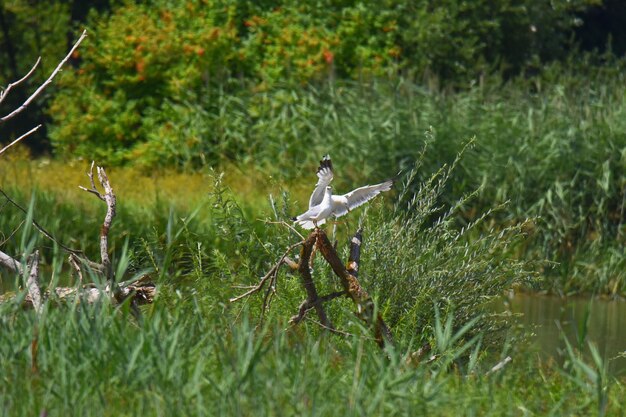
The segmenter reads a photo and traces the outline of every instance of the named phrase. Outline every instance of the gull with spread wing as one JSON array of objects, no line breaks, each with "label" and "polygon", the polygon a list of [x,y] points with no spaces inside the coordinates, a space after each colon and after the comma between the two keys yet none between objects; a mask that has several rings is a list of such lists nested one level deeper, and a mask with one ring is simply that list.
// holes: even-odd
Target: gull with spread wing
[{"label": "gull with spread wing", "polygon": [[320,161],[320,165],[317,171],[318,181],[309,201],[309,209],[304,213],[294,218],[295,222],[305,229],[312,229],[325,223],[328,217],[333,216],[336,218],[343,216],[355,208],[364,204],[375,197],[382,192],[390,190],[393,184],[393,180],[388,180],[380,184],[363,186],[343,195],[333,195],[331,186],[329,185],[333,178],[333,166],[328,154]]}]

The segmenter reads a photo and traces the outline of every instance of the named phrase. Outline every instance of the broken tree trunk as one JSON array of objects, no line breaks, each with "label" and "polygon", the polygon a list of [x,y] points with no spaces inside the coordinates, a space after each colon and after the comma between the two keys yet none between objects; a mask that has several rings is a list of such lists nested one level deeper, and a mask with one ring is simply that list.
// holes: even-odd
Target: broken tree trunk
[{"label": "broken tree trunk", "polygon": [[[231,302],[239,300],[261,290],[271,275],[271,281],[275,282],[278,270],[281,265],[286,263],[294,270],[298,271],[304,289],[307,295],[306,300],[301,303],[298,313],[291,318],[290,322],[296,324],[303,320],[308,311],[315,310],[323,327],[338,333],[332,325],[323,308],[324,303],[341,296],[349,296],[357,306],[357,316],[363,320],[374,329],[376,342],[382,347],[389,343],[394,343],[391,332],[384,322],[381,315],[376,313],[374,303],[370,296],[361,286],[357,278],[359,265],[362,236],[362,231],[359,229],[351,241],[350,255],[347,267],[343,264],[338,255],[335,248],[330,242],[325,232],[320,229],[316,229],[303,241],[296,245],[292,245],[259,283],[247,292],[237,297],[231,298]],[[319,297],[311,272],[311,258],[314,248],[321,253],[326,262],[330,265],[334,273],[339,277],[343,290]],[[302,245],[299,263],[295,263],[287,257],[288,252],[298,245]]]},{"label": "broken tree trunk", "polygon": [[39,284],[39,252],[38,250],[33,253],[28,264],[29,270],[28,278],[26,284],[28,291],[28,295],[36,312],[41,313],[43,305],[41,290]]},{"label": "broken tree trunk", "polygon": [[[360,257],[361,234],[359,229],[354,237],[350,256],[351,260],[347,269],[342,263],[335,249],[331,244],[326,234],[320,228],[314,232],[317,236],[317,247],[338,277],[345,292],[353,301],[357,306],[357,315],[369,325],[374,328],[375,336],[377,343],[382,347],[387,343],[393,344],[392,334],[390,330],[386,325],[380,314],[375,312],[375,306],[373,300],[360,284],[356,276],[350,273],[349,270],[358,271],[358,261]],[[356,240],[358,244],[353,243]]]},{"label": "broken tree trunk", "polygon": [[299,265],[297,265],[297,269],[300,274],[303,286],[307,295],[306,300],[300,305],[298,314],[290,319],[290,322],[298,324],[303,319],[307,311],[314,308],[323,326],[329,329],[334,329],[323,308],[323,302],[319,297],[311,275],[310,263],[311,257],[316,240],[316,236],[313,232],[305,241],[302,246]]}]

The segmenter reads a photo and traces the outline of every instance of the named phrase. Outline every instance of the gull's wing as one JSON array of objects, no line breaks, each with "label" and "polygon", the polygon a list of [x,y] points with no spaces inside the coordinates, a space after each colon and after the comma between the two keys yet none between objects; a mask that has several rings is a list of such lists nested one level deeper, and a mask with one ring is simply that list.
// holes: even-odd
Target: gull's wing
[{"label": "gull's wing", "polygon": [[[349,211],[364,204],[375,197],[382,192],[389,191],[393,185],[394,180],[388,180],[384,182],[376,185],[370,185],[358,188],[344,195],[337,198],[333,196],[334,201],[333,202],[334,208],[333,213],[337,218],[348,213],[348,209],[346,208],[345,204],[346,200]],[[337,200],[344,200],[343,204],[337,204]]]},{"label": "gull's wing", "polygon": [[333,178],[333,169],[331,160],[329,155],[325,155],[321,161],[317,171],[318,181],[312,194],[310,198],[309,204],[309,208],[319,205],[322,201],[324,196],[325,188],[329,185]]}]

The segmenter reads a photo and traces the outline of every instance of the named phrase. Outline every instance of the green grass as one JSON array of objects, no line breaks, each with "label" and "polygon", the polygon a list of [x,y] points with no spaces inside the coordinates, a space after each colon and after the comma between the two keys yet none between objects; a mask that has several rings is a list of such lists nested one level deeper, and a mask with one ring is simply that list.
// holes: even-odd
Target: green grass
[{"label": "green grass", "polygon": [[[458,214],[477,196],[471,194],[448,207],[441,199],[455,167],[432,173],[429,181],[420,182],[414,171],[399,187],[394,204],[385,204],[385,198],[372,203],[363,219],[365,239],[360,277],[366,289],[374,295],[386,320],[392,323],[397,347],[382,352],[357,318],[352,303],[340,299],[327,308],[335,324],[348,335],[327,335],[310,319],[295,328],[286,323],[304,296],[296,276],[279,274],[278,294],[263,324],[259,321],[261,296],[232,304],[226,300],[241,291],[232,285],[254,283],[296,237],[283,227],[256,221],[256,216],[283,217],[294,209],[288,198],[276,197],[274,208],[250,207],[232,190],[225,188],[222,176],[206,176],[207,195],[189,207],[172,202],[170,211],[159,200],[147,203],[142,191],[135,202],[130,191],[121,202],[113,233],[115,263],[128,254],[131,260],[124,278],[130,278],[136,271],[149,269],[160,290],[155,303],[144,308],[139,322],[126,305],[116,308],[107,303],[88,305],[78,302],[59,307],[48,302],[41,317],[13,303],[0,303],[0,402],[4,416],[37,415],[46,410],[49,415],[421,415],[617,415],[623,414],[624,381],[605,373],[603,360],[586,361],[572,348],[565,364],[544,363],[526,349],[518,336],[508,330],[510,317],[489,314],[487,304],[505,290],[534,276],[536,265],[506,256],[524,242],[520,225],[505,231],[484,231],[495,214],[490,212],[461,229]],[[103,205],[86,195],[71,204],[57,193],[34,192],[33,216],[52,230],[61,241],[76,243],[93,256]],[[7,245],[17,253],[43,247],[46,258],[45,287],[50,276],[58,280],[67,275],[61,250],[24,225],[17,227],[24,215],[4,205],[1,230],[18,230]],[[327,267],[318,258],[312,272],[321,289],[336,288]],[[347,228],[340,226],[340,249],[344,251],[347,233],[355,228],[362,211],[352,214]],[[515,359],[501,371],[487,377],[486,372],[508,354]],[[432,344],[434,360],[412,354],[426,342]],[[8,189],[12,196],[28,205],[29,190]],[[123,181],[117,190],[125,195]],[[124,240],[130,240],[125,254]]]},{"label": "green grass", "polygon": [[[540,289],[563,294],[585,293],[626,294],[626,256],[624,215],[626,200],[626,101],[621,88],[624,82],[623,63],[615,62],[614,67],[566,66],[547,67],[538,77],[501,82],[490,78],[482,85],[458,92],[435,92],[405,82],[358,84],[337,83],[329,85],[274,89],[254,94],[244,90],[232,95],[217,91],[200,103],[193,102],[177,107],[177,111],[194,113],[193,121],[171,114],[171,123],[183,138],[186,132],[205,131],[212,133],[191,147],[183,141],[174,147],[171,154],[180,170],[140,167],[113,168],[111,172],[121,194],[122,206],[130,210],[128,218],[144,217],[136,213],[154,210],[152,215],[166,219],[170,205],[187,211],[201,203],[210,185],[211,166],[226,173],[224,178],[249,220],[266,218],[269,193],[277,200],[287,190],[292,204],[282,218],[288,218],[304,208],[318,159],[329,152],[336,164],[336,190],[348,190],[355,184],[378,181],[409,170],[428,148],[417,178],[424,182],[445,163],[451,163],[470,138],[476,138],[438,197],[441,204],[453,205],[468,193],[476,196],[456,212],[459,224],[470,223],[495,206],[504,206],[475,232],[524,224],[530,238],[517,248],[516,258],[530,260],[547,259]],[[2,184],[56,194],[58,202],[94,206],[74,186],[86,183],[87,162],[39,161],[31,163],[17,162],[0,167]],[[129,227],[128,233],[136,228],[145,234],[145,224]],[[218,159],[199,158],[208,153],[221,155]],[[220,117],[199,117],[207,112]],[[198,156],[187,160],[184,155]]]},{"label": "green grass", "polygon": [[[542,362],[511,329],[511,317],[491,313],[489,304],[506,290],[521,285],[560,292],[626,293],[623,212],[626,144],[622,74],[595,72],[584,76],[546,71],[539,79],[519,80],[498,87],[490,83],[458,93],[428,91],[408,84],[334,85],[320,88],[276,89],[258,94],[211,101],[219,110],[220,129],[202,127],[220,136],[223,176],[195,161],[181,164],[187,173],[159,169],[115,168],[108,170],[120,203],[111,235],[111,251],[121,280],[149,270],[160,294],[137,321],[126,306],[71,304],[55,308],[50,302],[40,317],[14,303],[0,303],[0,411],[12,415],[129,415],[623,415],[624,378],[606,374],[606,360],[595,354],[587,360],[568,344],[564,364]],[[347,239],[360,223],[365,229],[360,279],[395,334],[397,347],[380,352],[346,300],[336,300],[327,310],[344,336],[325,334],[313,320],[292,328],[286,323],[304,297],[296,276],[280,272],[276,296],[264,323],[260,322],[261,295],[232,305],[226,300],[242,291],[235,286],[254,284],[298,237],[288,229],[265,220],[285,220],[304,209],[319,156],[329,151],[334,158],[337,190],[403,173],[397,189],[349,216],[338,229],[339,251],[346,258]],[[98,236],[105,205],[75,187],[86,182],[86,162],[3,160],[0,170],[2,189],[27,209],[32,203],[32,216],[62,243],[98,259]],[[1,250],[26,258],[35,247],[43,252],[42,286],[73,283],[62,250],[25,223],[26,214],[0,199]],[[312,272],[321,292],[337,289],[330,270],[318,257]],[[2,285],[20,293],[20,279],[0,270]],[[432,361],[412,355],[426,342],[433,346]],[[513,362],[489,377],[484,374],[507,354]],[[179,149],[187,155],[197,155],[202,149]],[[197,116],[191,123],[207,123]]]},{"label": "green grass", "polygon": [[[46,309],[41,318],[12,306],[3,306],[0,323],[3,336],[0,353],[2,415],[18,416],[37,415],[46,409],[51,416],[187,415],[355,415],[596,415],[599,405],[595,380],[576,369],[564,369],[553,363],[545,363],[516,349],[508,352],[515,360],[500,372],[485,377],[486,371],[501,359],[499,354],[480,353],[473,364],[449,359],[458,353],[459,347],[448,348],[439,359],[427,364],[411,361],[409,348],[381,352],[363,330],[350,337],[321,335],[315,324],[305,323],[296,329],[283,330],[287,323],[274,315],[269,316],[266,326],[255,328],[247,310],[233,323],[234,309],[218,304],[208,307],[200,297],[184,300],[171,293],[172,299],[167,305],[163,300],[145,310],[143,322],[137,324],[125,308],[119,310],[107,305],[90,306],[76,305],[63,309]],[[606,381],[607,415],[623,415],[624,384],[610,377]],[[36,360],[31,352],[34,339],[37,343]]]},{"label": "green grass", "polygon": [[[261,91],[212,89],[204,96],[180,103],[169,102],[162,108],[169,130],[176,133],[174,138],[147,137],[146,148],[165,149],[167,155],[147,162],[139,159],[131,172],[160,170],[163,164],[196,174],[177,177],[183,183],[193,185],[209,167],[227,171],[226,178],[249,217],[262,217],[267,196],[271,191],[276,198],[286,188],[302,209],[319,157],[330,152],[337,168],[336,188],[341,191],[359,183],[378,181],[411,169],[427,144],[428,150],[418,177],[422,182],[445,163],[451,163],[470,138],[475,138],[475,146],[467,151],[439,199],[449,205],[478,189],[476,197],[458,213],[461,221],[470,222],[489,209],[507,203],[486,227],[504,228],[534,219],[527,229],[533,236],[517,254],[527,259],[548,259],[554,263],[544,271],[543,289],[561,294],[586,293],[624,294],[626,290],[625,214],[626,202],[626,107],[624,62],[614,60],[598,68],[582,57],[575,63],[563,63],[545,67],[538,75],[503,81],[495,76],[487,77],[481,83],[459,91],[437,91],[400,80],[363,83],[338,82],[303,86],[277,86]],[[138,201],[142,193],[134,193]]]}]

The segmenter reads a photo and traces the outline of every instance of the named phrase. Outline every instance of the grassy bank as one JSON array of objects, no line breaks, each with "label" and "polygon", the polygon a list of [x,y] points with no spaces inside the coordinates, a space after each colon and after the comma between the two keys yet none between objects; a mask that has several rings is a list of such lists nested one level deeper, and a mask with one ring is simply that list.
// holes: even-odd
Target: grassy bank
[{"label": "grassy bank", "polygon": [[[92,416],[145,415],[301,415],[320,416],[343,415],[431,415],[444,416],[467,415],[497,416],[506,415],[624,415],[624,385],[611,378],[594,380],[597,370],[590,362],[590,375],[571,361],[565,369],[514,349],[491,354],[479,354],[468,362],[453,359],[460,351],[460,346],[446,348],[435,362],[417,364],[405,349],[384,354],[356,327],[353,336],[320,336],[316,324],[304,323],[296,329],[283,330],[288,325],[273,315],[268,318],[269,325],[255,328],[245,311],[235,324],[229,320],[236,314],[228,307],[217,304],[209,307],[199,294],[193,303],[184,303],[179,298],[166,307],[162,302],[146,311],[143,323],[136,323],[127,312],[116,310],[107,305],[91,308],[77,305],[65,310],[49,309],[39,321],[32,315],[3,305],[0,317],[0,326],[3,336],[0,346],[0,367],[2,374],[0,388],[1,416],[35,416],[46,410],[49,416],[75,415]],[[508,353],[515,359],[505,368],[490,375],[484,375]],[[30,352],[33,341],[37,342],[36,360]]]},{"label": "grassy bank", "polygon": [[[353,304],[340,299],[327,308],[343,335],[325,334],[313,319],[292,328],[287,322],[304,297],[297,278],[284,272],[279,275],[277,296],[264,323],[259,322],[261,296],[233,305],[226,300],[242,291],[235,285],[254,284],[290,243],[298,240],[288,229],[262,221],[284,218],[302,209],[307,200],[311,181],[296,186],[266,179],[271,169],[242,171],[230,166],[223,177],[208,170],[202,174],[146,173],[127,168],[110,170],[112,184],[119,197],[118,217],[111,232],[114,262],[120,280],[148,272],[160,288],[155,303],[143,309],[141,321],[133,317],[127,304],[117,309],[105,303],[91,306],[80,302],[59,308],[47,303],[41,318],[13,303],[0,303],[0,364],[2,413],[13,416],[39,414],[45,409],[49,415],[249,415],[253,414],[284,415],[450,415],[581,414],[622,415],[623,381],[607,374],[605,361],[585,361],[574,351],[567,354],[565,364],[547,363],[525,350],[523,341],[510,327],[511,317],[491,314],[489,304],[511,286],[532,284],[542,263],[520,261],[514,255],[522,250],[528,225],[498,225],[502,209],[477,213],[469,224],[466,213],[476,194],[446,204],[456,169],[444,168],[422,180],[418,174],[426,172],[427,157],[392,193],[350,216],[348,227],[340,226],[339,248],[345,258],[346,238],[361,217],[366,230],[359,279],[372,294],[396,338],[396,347],[382,353],[353,312]],[[7,161],[2,166],[3,189],[26,207],[33,197],[33,216],[62,242],[97,258],[97,237],[105,207],[96,198],[73,187],[86,183],[86,163],[73,165],[56,162]],[[23,224],[24,214],[9,205],[3,205],[0,230],[14,231],[2,249],[15,254],[40,246],[45,257],[44,288],[50,277],[72,284],[63,253],[54,244]],[[317,258],[313,271],[322,292],[337,289],[326,266]],[[507,355],[514,359],[500,371],[486,374]],[[414,354],[427,342],[433,351],[421,356]],[[266,200],[268,191],[275,197],[273,206]]]},{"label": "grassy bank", "polygon": [[[445,163],[451,163],[470,138],[475,138],[474,145],[467,150],[438,199],[443,204],[452,204],[467,194],[475,194],[458,212],[459,227],[477,218],[479,214],[503,204],[481,231],[504,228],[533,219],[524,230],[530,235],[514,256],[520,258],[551,261],[543,269],[544,280],[536,289],[565,294],[581,293],[624,294],[626,290],[626,210],[626,103],[622,62],[606,67],[554,65],[532,79],[516,79],[505,83],[489,78],[481,85],[458,92],[430,90],[407,83],[332,84],[315,87],[275,88],[257,93],[213,91],[198,101],[167,105],[168,132],[145,144],[160,152],[146,159],[139,156],[132,168],[113,168],[112,174],[125,202],[143,208],[153,207],[157,215],[165,218],[170,206],[186,208],[199,204],[208,189],[210,167],[225,174],[224,181],[232,189],[238,203],[249,219],[262,219],[269,213],[268,194],[277,199],[287,190],[291,201],[300,204],[284,213],[284,219],[302,209],[313,183],[316,164],[322,154],[331,153],[337,167],[336,190],[347,190],[355,184],[377,181],[408,171],[427,149],[417,176],[422,182]],[[56,195],[56,200],[86,201],[74,186],[85,181],[86,162],[53,162],[47,166],[37,161],[2,166],[0,172],[3,183],[29,189],[31,185]],[[189,175],[163,170],[162,166],[176,167]]]}]

